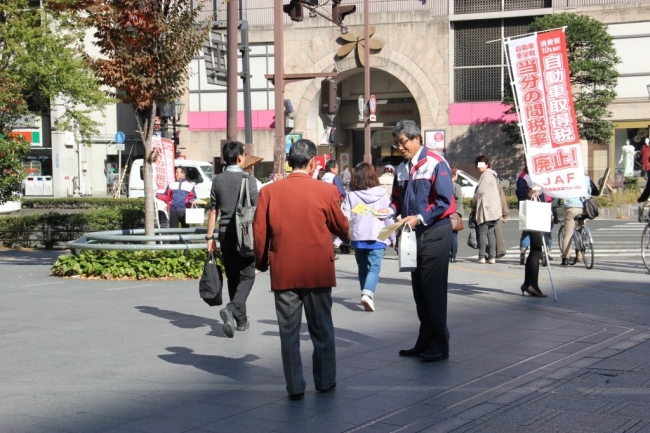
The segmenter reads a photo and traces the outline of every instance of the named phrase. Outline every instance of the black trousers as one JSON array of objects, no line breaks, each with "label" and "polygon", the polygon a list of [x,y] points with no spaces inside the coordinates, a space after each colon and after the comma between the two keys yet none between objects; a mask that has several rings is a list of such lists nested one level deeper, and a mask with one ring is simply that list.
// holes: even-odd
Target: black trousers
[{"label": "black trousers", "polygon": [[170,213],[170,228],[178,228],[179,222],[182,228],[188,228],[189,226],[190,225],[185,222],[185,214],[186,214],[185,210],[180,211],[178,210],[171,210]]},{"label": "black trousers", "polygon": [[246,308],[246,301],[252,289],[255,279],[255,262],[254,257],[244,257],[239,254],[236,247],[237,244],[236,233],[225,233],[219,232],[219,240],[221,248],[223,264],[226,274],[229,296],[231,301],[227,305],[235,317],[238,325],[247,321]]},{"label": "black trousers", "polygon": [[543,233],[539,232],[530,231],[530,253],[527,258],[525,264],[525,273],[524,286],[531,286],[539,291],[538,281],[540,262],[543,252],[543,241],[542,239]]},{"label": "black trousers", "polygon": [[428,228],[421,232],[416,233],[417,245],[417,268],[412,274],[412,285],[417,314],[420,324],[416,347],[423,350],[434,349],[444,354],[449,354],[449,332],[447,326],[447,292],[449,261],[452,239],[452,231],[451,224],[444,224]]}]

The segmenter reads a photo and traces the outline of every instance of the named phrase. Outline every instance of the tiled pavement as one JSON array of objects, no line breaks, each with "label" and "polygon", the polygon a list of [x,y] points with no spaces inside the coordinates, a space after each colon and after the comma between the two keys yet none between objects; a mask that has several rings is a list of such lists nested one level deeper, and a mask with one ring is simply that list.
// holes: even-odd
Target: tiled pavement
[{"label": "tiled pavement", "polygon": [[[395,257],[386,257],[376,297],[376,313],[361,311],[354,256],[342,256],[337,262],[338,287],[333,290],[337,345],[338,387],[330,394],[316,394],[311,377],[311,343],[304,325],[302,353],[308,387],[304,401],[288,401],[281,368],[277,327],[267,274],[259,275],[249,302],[250,329],[228,340],[223,334],[217,308],[209,308],[197,298],[197,281],[90,281],[49,278],[49,253],[0,252],[0,432],[156,432],[315,432],[552,431],[650,431],[650,292],[650,275],[644,273],[552,268],[560,301],[522,297],[518,290],[524,270],[513,262],[489,266],[465,262],[450,267],[449,320],[451,352],[449,361],[429,364],[397,356],[397,350],[413,345],[417,323],[407,274],[398,273]],[[541,288],[550,293],[547,273]]]}]

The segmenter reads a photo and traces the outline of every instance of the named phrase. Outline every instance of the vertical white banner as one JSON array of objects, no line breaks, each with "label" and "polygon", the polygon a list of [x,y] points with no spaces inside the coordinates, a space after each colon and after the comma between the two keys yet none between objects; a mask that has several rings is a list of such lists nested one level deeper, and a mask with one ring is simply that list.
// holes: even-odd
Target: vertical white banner
[{"label": "vertical white banner", "polygon": [[169,139],[156,136],[152,136],[152,150],[157,153],[154,170],[154,187],[157,192],[162,192],[166,189],[167,185],[175,180],[174,165],[174,150],[173,141]]},{"label": "vertical white banner", "polygon": [[580,197],[586,194],[585,185],[584,168],[571,89],[565,36],[562,29],[506,41],[510,66],[517,99],[519,121],[522,127],[524,141],[530,178],[533,183],[541,186],[543,191],[553,197],[565,198]]}]

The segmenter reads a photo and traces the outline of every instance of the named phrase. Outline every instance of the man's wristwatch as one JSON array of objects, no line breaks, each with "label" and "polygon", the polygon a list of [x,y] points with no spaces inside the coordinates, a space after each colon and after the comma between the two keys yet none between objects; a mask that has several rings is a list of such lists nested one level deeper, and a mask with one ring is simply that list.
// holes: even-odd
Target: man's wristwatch
[{"label": "man's wristwatch", "polygon": [[210,240],[214,240],[214,235],[209,236],[207,235],[206,234],[205,239],[206,241]]}]

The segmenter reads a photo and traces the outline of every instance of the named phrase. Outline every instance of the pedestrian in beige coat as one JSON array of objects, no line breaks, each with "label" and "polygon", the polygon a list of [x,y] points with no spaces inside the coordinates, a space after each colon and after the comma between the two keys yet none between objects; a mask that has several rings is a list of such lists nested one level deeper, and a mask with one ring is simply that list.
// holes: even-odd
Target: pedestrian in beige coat
[{"label": "pedestrian in beige coat", "polygon": [[478,234],[479,258],[477,263],[483,264],[488,263],[492,264],[496,263],[496,238],[494,230],[498,220],[502,217],[502,205],[498,185],[496,173],[491,169],[487,156],[483,155],[478,155],[475,160],[475,164],[477,169],[481,174],[473,199],[473,207],[478,226]]}]

